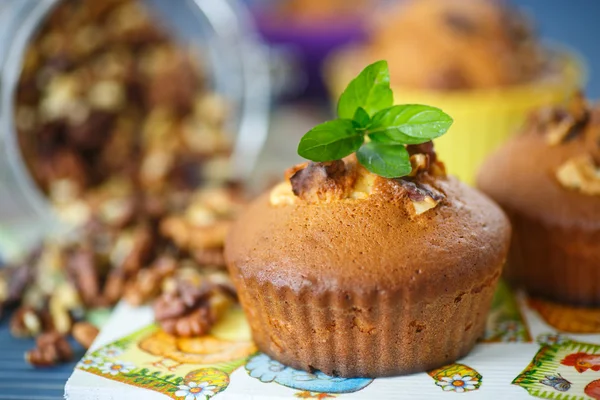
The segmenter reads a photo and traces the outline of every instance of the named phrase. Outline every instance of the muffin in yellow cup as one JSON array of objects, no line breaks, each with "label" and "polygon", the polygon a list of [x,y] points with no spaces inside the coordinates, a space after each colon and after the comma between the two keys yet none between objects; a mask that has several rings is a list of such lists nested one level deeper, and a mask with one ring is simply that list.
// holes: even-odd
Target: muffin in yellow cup
[{"label": "muffin in yellow cup", "polygon": [[401,3],[375,16],[369,39],[366,43],[339,51],[327,59],[324,74],[333,98],[337,98],[353,76],[367,64],[376,59],[387,59],[394,78],[391,82],[396,103],[414,103],[435,105],[451,114],[455,121],[452,138],[442,137],[436,141],[436,148],[453,172],[470,184],[478,167],[488,154],[506,140],[524,120],[531,110],[547,105],[562,103],[580,89],[585,79],[585,70],[582,60],[565,50],[543,48],[538,44],[522,17],[499,2],[488,0],[416,0]]}]

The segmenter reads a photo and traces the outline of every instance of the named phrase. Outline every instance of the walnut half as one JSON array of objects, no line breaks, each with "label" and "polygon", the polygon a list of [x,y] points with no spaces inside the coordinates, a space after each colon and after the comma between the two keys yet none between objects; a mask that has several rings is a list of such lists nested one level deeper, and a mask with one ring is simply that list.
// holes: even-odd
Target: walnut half
[{"label": "walnut half", "polygon": [[310,162],[304,168],[292,167],[293,173],[288,172],[289,178],[294,195],[303,200],[314,203],[325,202],[330,202],[347,198],[352,191],[358,175],[357,160],[353,157],[349,157],[343,160],[337,160],[326,162]]},{"label": "walnut half", "polygon": [[593,158],[589,155],[584,155],[572,158],[560,166],[556,173],[556,177],[563,187],[573,190],[577,190],[587,195],[600,195],[600,167],[595,164]]},{"label": "walnut half", "polygon": [[406,179],[398,179],[396,180],[406,192],[414,208],[415,215],[419,215],[424,213],[429,210],[434,208],[444,199],[444,195],[428,184]]}]

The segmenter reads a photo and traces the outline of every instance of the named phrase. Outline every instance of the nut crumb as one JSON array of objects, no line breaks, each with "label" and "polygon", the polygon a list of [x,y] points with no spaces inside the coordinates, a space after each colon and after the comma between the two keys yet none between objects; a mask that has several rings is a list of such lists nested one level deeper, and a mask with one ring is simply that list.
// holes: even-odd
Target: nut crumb
[{"label": "nut crumb", "polygon": [[56,332],[48,332],[39,336],[36,341],[36,347],[25,354],[25,358],[28,363],[36,367],[46,367],[69,361],[73,358],[73,352],[65,337]]},{"label": "nut crumb", "polygon": [[561,185],[566,188],[579,191],[584,194],[589,195],[600,195],[600,167],[594,163],[593,158],[589,155],[576,157],[571,159],[561,165],[556,172],[556,176]]},{"label": "nut crumb", "polygon": [[223,275],[217,274],[213,280],[210,275],[203,276],[192,270],[180,270],[173,281],[167,285],[162,295],[156,300],[153,307],[156,319],[164,331],[173,335],[187,337],[207,334],[215,323],[219,320],[233,303],[235,299],[225,287],[223,280]]},{"label": "nut crumb", "polygon": [[396,180],[406,192],[412,204],[415,214],[418,215],[422,214],[429,210],[434,208],[444,199],[444,195],[429,185],[428,184],[401,178]]},{"label": "nut crumb", "polygon": [[10,331],[12,336],[20,338],[32,337],[41,333],[43,326],[40,316],[36,310],[29,306],[22,306],[14,313],[10,321]]},{"label": "nut crumb", "polygon": [[85,349],[89,349],[99,332],[98,328],[88,322],[78,322],[73,325],[72,334],[75,340]]},{"label": "nut crumb", "polygon": [[291,169],[296,171],[291,175],[290,180],[293,193],[301,199],[310,202],[328,202],[347,198],[352,191],[358,175],[357,160],[353,157],[349,157],[343,160],[338,160],[327,162],[311,162],[307,164],[305,168],[299,169],[296,166]]}]

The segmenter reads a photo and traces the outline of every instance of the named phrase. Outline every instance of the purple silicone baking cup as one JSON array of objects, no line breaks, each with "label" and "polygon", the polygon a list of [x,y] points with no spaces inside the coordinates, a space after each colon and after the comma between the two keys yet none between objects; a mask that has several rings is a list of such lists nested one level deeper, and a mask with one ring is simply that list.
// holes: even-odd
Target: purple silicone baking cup
[{"label": "purple silicone baking cup", "polygon": [[307,74],[308,82],[303,95],[307,97],[326,98],[326,91],[321,72],[322,64],[329,53],[335,49],[350,43],[362,41],[366,38],[363,20],[359,17],[345,17],[337,19],[321,20],[308,23],[285,19],[272,13],[255,11],[256,27],[267,43],[274,45],[283,45],[288,46],[297,53],[301,69]]}]

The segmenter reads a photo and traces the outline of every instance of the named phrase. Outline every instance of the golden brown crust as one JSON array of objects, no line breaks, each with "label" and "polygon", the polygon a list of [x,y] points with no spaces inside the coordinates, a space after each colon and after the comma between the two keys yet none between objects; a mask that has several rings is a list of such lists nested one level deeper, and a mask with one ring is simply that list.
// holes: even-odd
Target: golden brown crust
[{"label": "golden brown crust", "polygon": [[[261,350],[287,364],[307,370],[319,369],[329,374],[345,376],[383,376],[420,371],[449,363],[468,352],[483,329],[487,310],[508,249],[510,226],[501,210],[481,194],[452,178],[442,179],[428,178],[425,184],[446,197],[440,205],[420,215],[415,215],[404,184],[395,180],[381,179],[368,198],[313,204],[302,202],[273,206],[267,193],[256,200],[235,224],[226,241],[226,260],[242,304],[248,314],[255,340]],[[416,346],[422,349],[421,353],[411,350]]]},{"label": "golden brown crust", "polygon": [[[482,280],[490,275],[490,270],[500,264],[507,250],[510,231],[506,218],[499,208],[481,194],[452,178],[436,180],[436,188],[448,197],[444,204],[420,215],[414,215],[402,186],[390,180],[382,180],[382,190],[378,190],[366,199],[331,203],[315,204],[298,203],[281,207],[270,206],[267,194],[254,201],[233,227],[226,244],[226,260],[245,278],[251,277],[271,281],[275,285],[310,286],[314,291],[342,289],[364,291],[379,286],[394,290],[413,285],[415,276],[419,276],[419,284],[414,286],[423,300],[437,296],[433,287],[442,286],[450,290],[463,286],[462,280],[467,272],[473,273],[472,279]],[[428,272],[420,275],[419,270]]]}]

